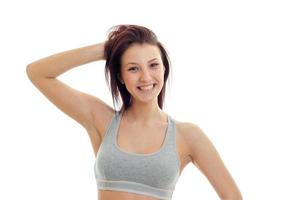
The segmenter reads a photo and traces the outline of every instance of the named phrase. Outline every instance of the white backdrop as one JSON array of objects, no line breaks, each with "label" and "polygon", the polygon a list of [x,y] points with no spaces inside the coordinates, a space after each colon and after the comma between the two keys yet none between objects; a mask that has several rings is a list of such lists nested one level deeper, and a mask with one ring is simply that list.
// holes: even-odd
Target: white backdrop
[{"label": "white backdrop", "polygon": [[[40,93],[28,79],[26,73],[27,64],[46,56],[63,51],[103,41],[109,28],[118,24],[139,24],[152,29],[168,50],[172,64],[172,76],[165,103],[165,111],[177,120],[195,123],[206,133],[216,147],[230,172],[237,183],[245,199],[300,199],[299,188],[299,153],[300,87],[299,71],[300,63],[300,43],[299,36],[300,8],[296,1],[253,0],[249,1],[165,1],[93,1],[89,0],[69,1],[54,0],[48,1],[15,1],[0,2],[1,35],[0,40],[1,59],[0,150],[0,199],[12,199],[51,200],[55,199],[92,200],[97,198],[96,184],[93,172],[94,156],[91,144],[85,130],[78,124],[58,109]],[[70,70],[58,78],[77,89],[97,96],[112,106],[112,100],[104,79],[104,61],[89,64]],[[189,164],[184,170],[178,182],[173,196],[174,200],[218,199],[217,194],[205,177],[193,164]]]}]

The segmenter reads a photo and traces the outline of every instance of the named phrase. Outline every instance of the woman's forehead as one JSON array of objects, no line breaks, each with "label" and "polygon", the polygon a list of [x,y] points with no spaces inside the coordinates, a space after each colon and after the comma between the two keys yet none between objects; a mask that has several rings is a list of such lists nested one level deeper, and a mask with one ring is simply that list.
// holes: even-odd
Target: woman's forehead
[{"label": "woman's forehead", "polygon": [[122,64],[122,65],[126,65],[130,63],[140,63],[147,62],[151,61],[155,59],[160,60],[160,52],[159,48],[155,45],[145,44],[135,44],[131,46],[124,52],[124,53],[121,60]]}]

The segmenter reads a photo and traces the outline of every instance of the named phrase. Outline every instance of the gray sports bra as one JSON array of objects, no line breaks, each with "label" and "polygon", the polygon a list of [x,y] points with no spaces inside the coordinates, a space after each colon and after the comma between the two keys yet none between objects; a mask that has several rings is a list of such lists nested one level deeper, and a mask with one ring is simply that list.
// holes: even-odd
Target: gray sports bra
[{"label": "gray sports bra", "polygon": [[141,154],[123,151],[117,144],[117,136],[122,114],[120,111],[117,111],[110,123],[107,129],[101,145],[96,155],[96,159],[94,165],[94,169],[97,187],[97,189],[122,191],[135,193],[145,195],[164,200],[171,200],[176,183],[180,175],[180,160],[176,148],[176,142],[175,138],[176,134],[175,122],[168,114],[168,125],[164,141],[160,149],[153,153],[145,154]]}]

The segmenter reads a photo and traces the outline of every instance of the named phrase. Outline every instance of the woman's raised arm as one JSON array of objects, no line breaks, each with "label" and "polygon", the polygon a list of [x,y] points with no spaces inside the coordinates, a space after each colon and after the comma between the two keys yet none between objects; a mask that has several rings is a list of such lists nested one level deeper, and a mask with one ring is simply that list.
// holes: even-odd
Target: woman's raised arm
[{"label": "woman's raised arm", "polygon": [[94,110],[97,110],[97,120],[100,124],[101,129],[104,128],[114,112],[114,109],[112,108],[100,99],[96,97],[74,89],[56,78],[63,73],[75,67],[91,62],[104,59],[104,43],[100,43],[91,45],[58,53],[41,59],[31,63],[27,66],[26,71],[29,78],[34,85],[57,107],[66,114],[82,125],[89,132],[95,132]]}]

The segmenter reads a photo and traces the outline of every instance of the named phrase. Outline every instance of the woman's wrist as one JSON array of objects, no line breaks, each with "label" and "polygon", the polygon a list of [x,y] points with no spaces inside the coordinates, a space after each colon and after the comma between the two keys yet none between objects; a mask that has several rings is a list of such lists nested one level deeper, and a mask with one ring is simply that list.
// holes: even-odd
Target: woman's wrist
[{"label": "woman's wrist", "polygon": [[102,42],[91,46],[92,50],[91,51],[93,59],[93,61],[101,60],[105,60],[104,53],[104,42]]}]

